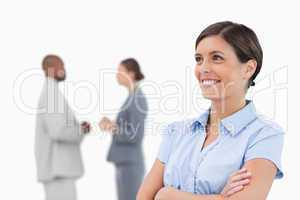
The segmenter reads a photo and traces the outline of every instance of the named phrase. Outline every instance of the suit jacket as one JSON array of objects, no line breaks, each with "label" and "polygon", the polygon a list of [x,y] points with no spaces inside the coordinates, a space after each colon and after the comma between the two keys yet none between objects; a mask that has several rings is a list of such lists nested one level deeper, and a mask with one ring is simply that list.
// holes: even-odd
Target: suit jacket
[{"label": "suit jacket", "polygon": [[148,108],[147,102],[145,97],[141,89],[137,88],[131,93],[130,93],[126,100],[122,106],[120,111],[117,117],[116,122],[118,126],[118,130],[114,132],[111,145],[108,153],[107,160],[116,164],[119,164],[129,162],[139,163],[144,162],[142,144],[144,133],[145,119],[147,114]]},{"label": "suit jacket", "polygon": [[45,182],[53,180],[57,178],[80,178],[83,174],[83,167],[80,148],[80,144],[83,138],[80,126],[73,113],[60,90],[59,90],[57,81],[51,78],[47,78],[43,87],[38,106],[40,110],[38,111],[36,119],[35,155],[36,159],[38,181]]}]

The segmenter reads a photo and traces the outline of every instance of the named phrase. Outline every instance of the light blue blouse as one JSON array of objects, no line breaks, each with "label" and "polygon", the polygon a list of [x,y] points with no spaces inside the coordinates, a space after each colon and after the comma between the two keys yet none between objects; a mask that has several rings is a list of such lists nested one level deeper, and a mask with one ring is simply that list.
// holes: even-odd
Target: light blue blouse
[{"label": "light blue blouse", "polygon": [[257,158],[262,158],[272,161],[277,167],[277,171],[276,178],[282,178],[283,176],[281,165],[281,156],[283,145],[284,134],[282,129],[275,123],[267,120],[257,114],[254,106],[251,101],[247,101],[247,105],[237,112],[223,119],[220,125],[220,134],[216,140],[201,151],[206,135],[205,128],[209,114],[209,110],[202,114],[199,118],[176,122],[169,125],[163,130],[163,138],[158,155],[158,159],[165,164],[164,181],[164,186],[171,186],[186,192],[190,192],[196,194],[220,194],[230,175],[234,172],[242,168],[246,161]]}]

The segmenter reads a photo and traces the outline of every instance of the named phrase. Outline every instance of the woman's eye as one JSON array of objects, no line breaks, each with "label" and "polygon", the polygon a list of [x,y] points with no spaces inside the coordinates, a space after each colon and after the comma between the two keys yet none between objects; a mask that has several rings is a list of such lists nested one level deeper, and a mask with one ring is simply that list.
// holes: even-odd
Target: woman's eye
[{"label": "woman's eye", "polygon": [[198,64],[202,62],[202,58],[198,56],[197,57],[196,55],[195,60]]},{"label": "woman's eye", "polygon": [[223,57],[222,57],[218,55],[213,55],[213,60],[216,61],[223,61],[224,60]]}]

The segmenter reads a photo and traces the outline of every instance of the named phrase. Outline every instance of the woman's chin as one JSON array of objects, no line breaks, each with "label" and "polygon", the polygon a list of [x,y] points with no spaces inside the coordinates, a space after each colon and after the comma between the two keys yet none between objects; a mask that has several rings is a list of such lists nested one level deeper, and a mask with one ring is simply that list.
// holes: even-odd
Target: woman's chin
[{"label": "woman's chin", "polygon": [[206,92],[202,92],[202,96],[206,99],[213,101],[221,100],[225,98],[223,98],[218,94]]}]

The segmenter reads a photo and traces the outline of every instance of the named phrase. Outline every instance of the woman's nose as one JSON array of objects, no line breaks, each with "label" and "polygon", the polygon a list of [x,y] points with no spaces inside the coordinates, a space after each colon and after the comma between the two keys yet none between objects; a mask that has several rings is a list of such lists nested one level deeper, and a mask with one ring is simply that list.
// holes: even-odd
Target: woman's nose
[{"label": "woman's nose", "polygon": [[200,73],[209,73],[211,70],[210,63],[206,60],[204,60],[200,68]]},{"label": "woman's nose", "polygon": [[200,73],[209,73],[211,71],[210,67],[206,64],[205,63],[201,66],[200,71]]}]

